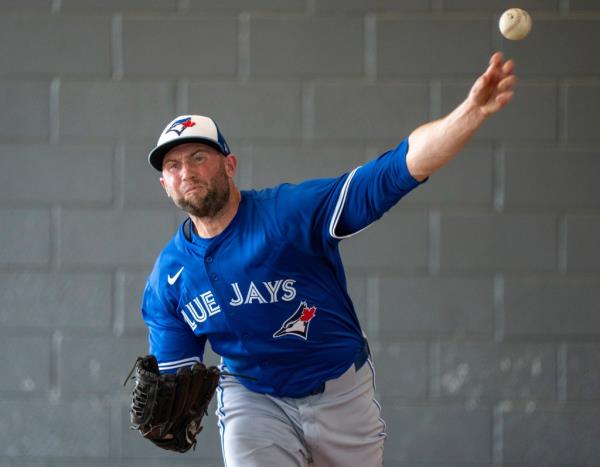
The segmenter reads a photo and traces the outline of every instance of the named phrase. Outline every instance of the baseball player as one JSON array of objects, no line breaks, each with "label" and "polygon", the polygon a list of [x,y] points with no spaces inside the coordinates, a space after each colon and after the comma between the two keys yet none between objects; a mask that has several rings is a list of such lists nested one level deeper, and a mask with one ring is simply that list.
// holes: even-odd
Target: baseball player
[{"label": "baseball player", "polygon": [[488,69],[477,79],[464,102],[444,118],[419,127],[396,147],[370,162],[336,178],[309,180],[299,184],[283,184],[270,189],[239,191],[233,180],[238,162],[217,125],[209,117],[194,115],[179,116],[167,125],[149,156],[149,163],[161,173],[160,182],[169,198],[189,215],[158,257],[142,297],[142,316],[148,328],[149,350],[156,358],[161,373],[171,373],[202,360],[206,341],[221,358],[223,371],[217,391],[217,415],[226,467],[307,466],[369,467],[382,465],[385,425],[374,397],[374,373],[369,347],[347,291],[346,280],[338,248],[339,242],[365,229],[459,152],[489,115],[497,112],[511,100],[516,79],[513,62],[496,53],[491,57]]}]

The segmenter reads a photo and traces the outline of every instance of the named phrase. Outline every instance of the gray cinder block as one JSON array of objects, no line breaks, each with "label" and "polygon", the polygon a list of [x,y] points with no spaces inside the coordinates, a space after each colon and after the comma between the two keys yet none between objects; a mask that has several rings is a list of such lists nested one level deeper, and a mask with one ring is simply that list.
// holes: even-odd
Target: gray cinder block
[{"label": "gray cinder block", "polygon": [[600,243],[598,240],[600,237],[600,216],[591,214],[574,214],[566,216],[566,257],[567,269],[570,271],[585,271],[592,272],[600,270]]},{"label": "gray cinder block", "polygon": [[107,395],[118,396],[123,394],[122,385],[126,376],[137,356],[146,355],[148,351],[147,343],[145,337],[114,337],[109,334],[89,336],[75,336],[67,335],[62,339],[60,354],[60,372],[58,382],[61,393],[68,395],[78,394],[95,395]]},{"label": "gray cinder block", "polygon": [[237,52],[238,44],[236,19],[220,17],[214,18],[127,18],[123,19],[123,62],[125,75],[140,75],[233,77],[237,71]]},{"label": "gray cinder block", "polygon": [[376,25],[377,59],[376,57],[377,75],[381,77],[400,76],[440,76],[472,74],[479,74],[490,56],[491,40],[489,21],[484,18],[464,18],[437,16],[435,17],[416,17],[378,18]]},{"label": "gray cinder block", "polygon": [[[284,182],[298,183],[308,179],[317,178],[336,177],[352,170],[356,167],[364,163],[364,151],[361,147],[333,144],[304,146],[264,145],[253,145],[251,158],[252,186],[257,187],[268,187]],[[239,163],[245,164],[250,162],[244,156]]]},{"label": "gray cinder block", "polygon": [[574,408],[537,408],[530,406],[528,410],[515,410],[503,415],[503,433],[504,437],[503,450],[504,462],[532,464],[593,465],[600,457],[600,446],[596,441],[600,435],[600,429],[597,423],[597,418],[600,414],[600,410],[596,407]]},{"label": "gray cinder block", "polygon": [[566,353],[567,353],[566,366],[566,399],[572,401],[587,401],[596,403],[600,398],[600,346],[597,344],[586,344],[568,343]]},{"label": "gray cinder block", "polygon": [[0,18],[0,55],[4,58],[0,63],[0,73],[7,75],[20,75],[24,74],[48,76],[68,74],[81,75],[101,75],[107,78],[111,73],[110,40],[111,25],[110,18],[89,16],[69,17],[26,15],[13,16],[5,15]]},{"label": "gray cinder block", "polygon": [[580,15],[569,17],[562,17],[557,14],[551,15],[538,14],[532,14],[533,24],[532,30],[526,39],[521,41],[503,41],[503,48],[507,56],[514,58],[517,64],[517,73],[522,75],[551,76],[588,76],[600,73],[600,58],[594,53],[590,54],[584,44],[591,44],[600,42],[600,32],[597,18]]},{"label": "gray cinder block", "polygon": [[556,380],[557,376],[555,346],[547,344],[509,344],[441,342],[439,353],[440,357],[438,381],[440,395],[447,397],[458,397],[470,403],[477,405],[498,399],[545,400],[555,400],[557,396]]},{"label": "gray cinder block", "polygon": [[42,81],[16,80],[2,82],[0,88],[0,101],[2,105],[0,112],[0,136],[5,142],[20,141],[41,141],[46,142],[50,134],[50,81]]},{"label": "gray cinder block", "polygon": [[113,291],[111,274],[106,273],[86,272],[80,271],[71,273],[61,272],[40,272],[0,273],[0,299],[3,305],[0,309],[0,320],[4,327],[16,329],[82,329],[103,331],[110,330]]},{"label": "gray cinder block", "polygon": [[441,214],[441,228],[440,265],[442,270],[453,271],[550,271],[557,269],[557,222],[554,215],[541,213],[467,214]]},{"label": "gray cinder block", "polygon": [[491,411],[487,409],[467,409],[457,406],[415,406],[383,399],[383,415],[387,423],[389,436],[395,442],[386,444],[385,461],[403,461],[413,464],[418,463],[455,462],[464,465],[470,463],[491,463]]},{"label": "gray cinder block", "polygon": [[596,150],[589,149],[546,147],[508,147],[505,151],[505,204],[507,208],[516,207],[565,208],[600,207],[600,189],[598,185],[596,176],[600,171],[600,159]]},{"label": "gray cinder block", "polygon": [[50,211],[46,209],[28,208],[1,208],[0,213],[1,224],[0,233],[0,263],[32,265],[48,264],[50,257]]},{"label": "gray cinder block", "polygon": [[[88,145],[9,144],[0,146],[0,185],[4,188],[0,192],[0,200],[11,202],[33,202],[38,204],[69,203],[107,203],[111,201],[113,194],[113,150],[110,146]],[[64,184],[62,180],[69,180]]]},{"label": "gray cinder block", "polygon": [[315,10],[320,13],[357,12],[369,12],[406,11],[410,12],[415,11],[431,11],[430,2],[421,0],[315,0]]},{"label": "gray cinder block", "polygon": [[398,142],[420,124],[427,120],[429,104],[429,91],[427,85],[419,83],[389,83],[369,84],[337,82],[314,84],[314,137],[319,140],[346,140],[351,141],[362,140],[397,139]]},{"label": "gray cinder block", "polygon": [[381,219],[374,223],[366,230],[348,239],[343,240],[340,248],[344,262],[348,267],[373,268],[390,268],[408,270],[423,270],[427,267],[428,255],[428,222],[426,213],[414,212],[407,212],[397,209],[389,212]]},{"label": "gray cinder block", "polygon": [[113,265],[151,265],[159,252],[175,232],[174,211],[169,210],[132,209],[119,211],[113,210],[96,210],[71,209],[62,211],[60,231],[61,251],[61,259],[65,264],[106,266]]},{"label": "gray cinder block", "polygon": [[301,99],[302,91],[300,85],[292,82],[261,82],[239,83],[232,82],[202,83],[191,83],[189,93],[190,109],[194,112],[212,116],[217,122],[227,138],[249,138],[269,140],[300,139],[302,134],[301,115]]},{"label": "gray cinder block", "polygon": [[166,123],[172,119],[175,113],[175,85],[168,82],[134,82],[130,81],[116,82],[80,82],[69,81],[61,83],[59,108],[60,112],[60,137],[70,140],[92,142],[119,139],[126,141],[138,141],[160,134]]},{"label": "gray cinder block", "polygon": [[[49,336],[19,335],[3,336],[0,342],[0,353],[5,356],[0,362],[0,370],[3,376],[0,382],[0,391],[9,391],[28,396],[35,394],[40,395],[47,394],[50,382],[50,360],[51,340]],[[36,358],[31,358],[31,349],[36,349]]]},{"label": "gray cinder block", "polygon": [[[523,80],[515,88],[515,97],[509,106],[501,113],[493,116],[483,124],[474,137],[473,141],[516,141],[541,142],[553,142],[557,140],[558,102],[556,84],[551,82],[527,82]],[[441,92],[442,100],[442,113],[446,114],[466,98],[469,90],[474,80],[466,84],[443,83]]]},{"label": "gray cinder block", "polygon": [[600,282],[597,278],[581,276],[562,277],[554,276],[532,276],[518,277],[506,277],[504,288],[504,310],[505,332],[507,336],[581,336],[588,335],[597,336],[600,332]]},{"label": "gray cinder block", "polygon": [[285,76],[295,79],[316,76],[359,76],[364,74],[364,21],[360,18],[351,17],[345,18],[267,18],[257,17],[250,20],[250,73],[252,77]]},{"label": "gray cinder block", "polygon": [[600,85],[596,84],[568,84],[567,89],[566,126],[566,133],[568,141],[579,142],[592,142],[597,143],[600,139],[600,134],[598,122],[600,121]]},{"label": "gray cinder block", "polygon": [[493,298],[493,282],[491,277],[427,277],[389,275],[380,277],[378,298],[380,317],[380,337],[393,340],[399,336],[403,338],[410,338],[416,335],[423,337],[444,336],[457,338],[473,336],[482,336],[491,337],[493,332],[494,307]]},{"label": "gray cinder block", "polygon": [[[49,404],[47,399],[23,400],[3,399],[0,403],[0,430],[3,440],[0,450],[1,456],[14,457],[18,456],[29,457],[105,457],[109,455],[109,441],[110,437],[109,422],[110,413],[106,402],[94,399],[72,399]],[[90,418],[96,423],[89,423]]]}]

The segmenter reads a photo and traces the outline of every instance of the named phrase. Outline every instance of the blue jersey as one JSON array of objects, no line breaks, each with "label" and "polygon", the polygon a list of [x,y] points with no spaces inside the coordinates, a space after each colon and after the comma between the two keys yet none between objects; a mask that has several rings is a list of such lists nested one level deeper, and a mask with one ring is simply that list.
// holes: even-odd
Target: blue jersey
[{"label": "blue jersey", "polygon": [[340,240],[359,232],[381,216],[403,196],[419,184],[408,172],[406,162],[408,143],[405,139],[399,146],[367,164],[337,178],[311,180],[298,184],[285,184],[259,191],[242,191],[240,205],[234,218],[221,234],[209,239],[200,238],[193,231],[190,218],[186,220],[158,257],[147,283],[142,300],[142,315],[147,325],[150,352],[157,357],[161,372],[170,372],[202,359],[206,340],[222,358],[229,371],[246,376],[238,379],[250,390],[282,397],[304,395],[328,380],[338,377],[348,369],[363,346],[363,335],[347,287],[338,247]]}]

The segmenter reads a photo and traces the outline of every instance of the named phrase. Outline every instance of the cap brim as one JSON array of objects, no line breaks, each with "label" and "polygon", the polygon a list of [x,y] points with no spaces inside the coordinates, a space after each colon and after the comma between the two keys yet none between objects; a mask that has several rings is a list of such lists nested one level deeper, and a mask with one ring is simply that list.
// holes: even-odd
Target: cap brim
[{"label": "cap brim", "polygon": [[162,171],[162,164],[166,153],[176,146],[181,144],[193,142],[200,142],[211,146],[223,154],[227,155],[223,152],[223,148],[213,141],[205,138],[195,136],[193,137],[183,137],[175,139],[158,146],[151,151],[148,156],[148,160],[151,166],[161,173]]}]

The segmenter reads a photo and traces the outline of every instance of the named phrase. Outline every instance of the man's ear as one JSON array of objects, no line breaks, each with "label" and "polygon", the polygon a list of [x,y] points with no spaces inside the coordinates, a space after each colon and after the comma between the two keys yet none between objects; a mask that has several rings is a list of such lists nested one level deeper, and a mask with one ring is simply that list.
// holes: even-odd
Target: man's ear
[{"label": "man's ear", "polygon": [[230,154],[225,157],[225,166],[226,172],[229,178],[233,178],[236,172],[237,168],[237,158],[234,154]]},{"label": "man's ear", "polygon": [[168,197],[170,198],[170,196],[167,190],[164,179],[162,176],[159,179],[161,185]]}]

